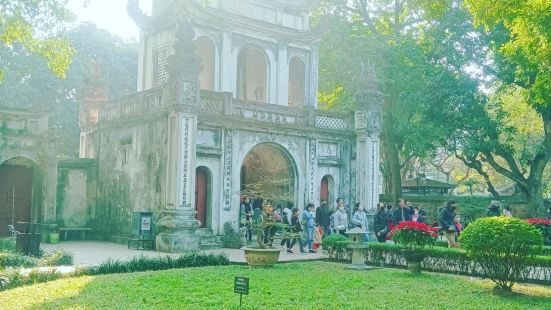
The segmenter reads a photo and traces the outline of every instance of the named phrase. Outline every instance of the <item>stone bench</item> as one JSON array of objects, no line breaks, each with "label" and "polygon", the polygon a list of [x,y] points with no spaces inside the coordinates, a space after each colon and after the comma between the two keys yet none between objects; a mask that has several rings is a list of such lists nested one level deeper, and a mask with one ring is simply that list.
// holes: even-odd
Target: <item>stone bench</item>
[{"label": "stone bench", "polygon": [[60,235],[62,232],[64,236],[63,240],[65,240],[66,242],[67,238],[68,232],[74,232],[72,231],[79,232],[80,232],[81,236],[81,240],[86,240],[86,232],[88,232],[92,231],[92,228],[85,228],[87,227],[82,228],[62,227],[60,229],[59,227]]}]

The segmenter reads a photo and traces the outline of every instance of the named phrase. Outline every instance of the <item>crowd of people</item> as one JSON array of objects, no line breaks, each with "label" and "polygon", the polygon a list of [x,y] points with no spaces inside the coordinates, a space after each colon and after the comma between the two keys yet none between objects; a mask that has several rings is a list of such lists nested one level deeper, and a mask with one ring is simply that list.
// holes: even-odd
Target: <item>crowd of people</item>
[{"label": "crowd of people", "polygon": [[[352,228],[358,227],[365,231],[364,241],[369,241],[369,224],[368,217],[363,204],[359,202],[354,205],[352,212],[342,198],[338,198],[333,207],[329,207],[327,200],[322,200],[319,206],[309,203],[302,213],[291,204],[283,207],[280,203],[274,208],[270,205],[268,213],[263,209],[266,205],[261,198],[242,197],[240,206],[241,224],[246,234],[246,239],[251,242],[253,234],[253,228],[262,221],[263,212],[277,223],[280,223],[282,235],[293,235],[289,238],[283,237],[279,246],[286,249],[288,253],[293,253],[294,246],[298,243],[300,253],[314,253],[318,250],[323,238],[332,234],[340,234],[346,236],[346,231]],[[390,204],[378,203],[374,217],[373,230],[378,242],[383,243],[389,241],[391,230],[404,221],[413,221],[427,224],[438,228],[450,247],[459,247],[457,240],[464,228],[459,214],[456,214],[457,203],[453,200],[448,201],[445,206],[438,210],[438,218],[428,222],[425,210],[413,205],[406,199],[400,197],[396,209]],[[502,207],[499,201],[491,201],[485,216],[512,216],[512,209],[508,206]],[[551,218],[551,207],[545,206],[549,218]],[[264,235],[275,235],[276,228],[272,228],[273,232]]]}]

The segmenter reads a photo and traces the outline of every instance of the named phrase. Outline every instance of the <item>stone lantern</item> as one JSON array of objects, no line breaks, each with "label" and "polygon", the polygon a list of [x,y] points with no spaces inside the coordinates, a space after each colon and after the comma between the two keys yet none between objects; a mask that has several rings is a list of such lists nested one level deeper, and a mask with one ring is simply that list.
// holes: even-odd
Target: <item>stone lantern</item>
[{"label": "stone lantern", "polygon": [[346,268],[358,270],[367,270],[374,269],[374,267],[368,266],[365,263],[364,251],[368,248],[368,244],[364,243],[364,235],[368,232],[358,227],[345,231],[352,243],[348,246],[352,251],[352,265],[346,266]]}]

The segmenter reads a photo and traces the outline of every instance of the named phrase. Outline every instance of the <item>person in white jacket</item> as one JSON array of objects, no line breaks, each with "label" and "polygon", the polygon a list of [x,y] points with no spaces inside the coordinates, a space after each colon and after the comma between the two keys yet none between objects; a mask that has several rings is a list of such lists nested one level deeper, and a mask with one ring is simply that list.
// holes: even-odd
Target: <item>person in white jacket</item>
[{"label": "person in white jacket", "polygon": [[334,228],[336,232],[342,235],[346,236],[345,232],[348,228],[348,215],[345,210],[343,204],[339,204],[338,206],[338,210],[333,214],[334,224]]},{"label": "person in white jacket", "polygon": [[369,237],[368,233],[369,229],[367,215],[364,210],[364,206],[360,203],[358,201],[355,206],[355,212],[353,216],[351,221],[354,227],[359,227],[366,232],[364,236],[364,241],[369,241]]}]

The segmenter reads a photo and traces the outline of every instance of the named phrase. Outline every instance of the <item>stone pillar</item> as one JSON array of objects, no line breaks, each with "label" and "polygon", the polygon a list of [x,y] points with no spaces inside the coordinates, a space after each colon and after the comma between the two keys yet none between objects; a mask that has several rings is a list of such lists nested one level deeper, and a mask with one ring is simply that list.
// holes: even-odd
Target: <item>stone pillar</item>
[{"label": "stone pillar", "polygon": [[314,205],[318,206],[320,202],[319,199],[319,191],[315,189],[319,186],[317,174],[318,169],[317,152],[317,138],[309,138],[307,146],[308,161],[307,172],[307,178],[308,198],[308,202],[314,203]]},{"label": "stone pillar", "polygon": [[169,139],[167,193],[167,206],[160,212],[157,224],[157,229],[159,233],[156,238],[157,250],[169,252],[180,252],[200,249],[199,237],[195,233],[199,224],[195,217],[195,178],[197,119],[197,115],[200,106],[199,81],[199,74],[201,70],[200,58],[194,53],[193,40],[195,33],[188,21],[184,21],[179,25],[176,35],[177,39],[174,46],[175,54],[169,57],[169,80],[167,84],[169,105],[171,109],[169,117]]},{"label": "stone pillar", "polygon": [[357,172],[356,193],[357,199],[365,205],[368,216],[370,228],[370,238],[372,241],[375,237],[372,227],[376,206],[379,201],[380,153],[380,134],[382,122],[382,111],[384,96],[379,90],[379,83],[375,76],[374,69],[369,64],[364,66],[363,83],[364,88],[356,94],[357,106],[360,108],[355,113],[355,129],[357,137],[356,141],[357,155]]}]

